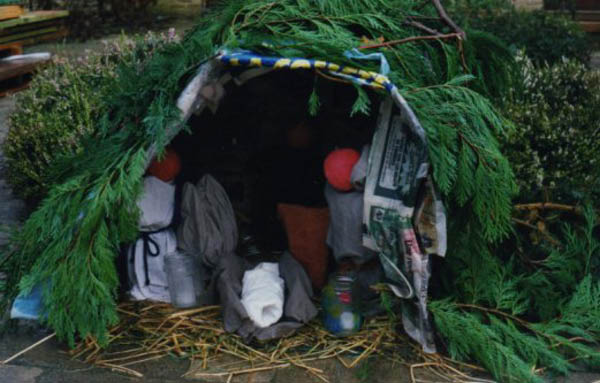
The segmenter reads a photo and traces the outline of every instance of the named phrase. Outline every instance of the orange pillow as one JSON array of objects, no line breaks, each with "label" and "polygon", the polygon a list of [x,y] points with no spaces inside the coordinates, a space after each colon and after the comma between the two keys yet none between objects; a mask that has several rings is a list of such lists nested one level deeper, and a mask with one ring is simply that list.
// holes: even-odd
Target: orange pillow
[{"label": "orange pillow", "polygon": [[278,213],[283,222],[287,234],[289,249],[293,256],[306,270],[314,286],[319,289],[325,285],[327,279],[328,249],[326,241],[329,223],[329,212],[328,208],[315,208],[298,205],[280,203],[277,206]]}]

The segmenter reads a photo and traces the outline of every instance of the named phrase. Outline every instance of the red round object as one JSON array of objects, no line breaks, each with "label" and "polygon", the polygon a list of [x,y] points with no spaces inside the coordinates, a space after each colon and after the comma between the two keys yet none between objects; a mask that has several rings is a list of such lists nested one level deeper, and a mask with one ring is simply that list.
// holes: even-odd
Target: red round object
[{"label": "red round object", "polygon": [[181,170],[181,162],[179,156],[176,152],[169,148],[165,150],[165,154],[160,162],[158,158],[154,158],[148,169],[147,174],[154,176],[165,182],[168,182],[174,180]]},{"label": "red round object", "polygon": [[330,153],[325,159],[324,166],[325,177],[331,186],[340,191],[349,191],[353,189],[351,182],[351,176],[354,165],[360,160],[360,153],[354,149],[346,148],[344,149],[338,149]]}]

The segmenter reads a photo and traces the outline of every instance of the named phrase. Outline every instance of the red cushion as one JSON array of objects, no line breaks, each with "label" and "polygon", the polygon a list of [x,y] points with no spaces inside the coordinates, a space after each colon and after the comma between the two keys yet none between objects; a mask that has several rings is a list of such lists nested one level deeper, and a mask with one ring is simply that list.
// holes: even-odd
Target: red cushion
[{"label": "red cushion", "polygon": [[283,222],[288,238],[289,250],[297,261],[304,267],[313,283],[314,287],[320,289],[325,285],[327,277],[328,253],[328,248],[326,242],[327,234],[329,223],[329,212],[328,208],[313,208],[296,205],[279,203],[277,207],[279,215]]}]

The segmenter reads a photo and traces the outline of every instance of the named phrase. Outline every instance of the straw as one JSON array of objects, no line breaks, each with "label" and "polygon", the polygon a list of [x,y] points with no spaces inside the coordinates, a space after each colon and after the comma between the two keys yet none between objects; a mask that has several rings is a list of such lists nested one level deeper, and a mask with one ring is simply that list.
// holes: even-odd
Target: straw
[{"label": "straw", "polygon": [[[145,302],[124,302],[117,307],[121,322],[110,330],[107,347],[101,348],[95,339],[89,337],[81,341],[70,352],[71,356],[91,364],[138,377],[144,376],[128,366],[159,359],[170,354],[198,361],[198,367],[187,372],[184,376],[198,378],[220,377],[229,381],[239,375],[282,369],[294,366],[303,370],[323,382],[330,382],[323,370],[310,365],[315,362],[330,359],[337,359],[347,368],[354,368],[374,354],[410,367],[410,375],[413,382],[424,381],[417,376],[417,370],[428,369],[437,375],[453,382],[487,382],[483,379],[474,378],[460,370],[479,370],[477,366],[456,362],[438,355],[425,354],[418,345],[412,344],[414,360],[408,361],[400,355],[405,355],[407,346],[410,342],[402,332],[396,330],[396,320],[385,315],[367,320],[361,331],[351,336],[340,338],[333,336],[317,321],[311,322],[289,337],[267,342],[246,343],[238,335],[227,333],[223,327],[219,306],[209,306],[179,311],[168,304]],[[208,370],[210,362],[222,355],[229,355],[237,358],[235,362],[220,366],[217,372]]]}]

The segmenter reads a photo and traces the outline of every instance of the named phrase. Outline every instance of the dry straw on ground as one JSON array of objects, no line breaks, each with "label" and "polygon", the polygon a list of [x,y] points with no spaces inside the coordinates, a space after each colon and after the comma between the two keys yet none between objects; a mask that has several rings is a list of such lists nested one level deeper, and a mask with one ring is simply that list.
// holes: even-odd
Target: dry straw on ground
[{"label": "dry straw on ground", "polygon": [[[379,317],[367,321],[360,332],[352,336],[343,338],[334,337],[323,328],[318,321],[311,322],[290,337],[271,342],[246,344],[239,336],[224,332],[219,306],[210,306],[187,310],[177,310],[168,304],[144,302],[127,302],[119,305],[120,323],[110,330],[108,347],[102,349],[94,339],[88,338],[82,341],[70,352],[73,357],[95,365],[139,377],[144,376],[133,368],[137,364],[169,356],[182,357],[197,361],[201,368],[188,371],[187,376],[202,379],[221,377],[229,382],[235,376],[296,366],[303,369],[320,381],[329,382],[329,378],[322,369],[310,365],[313,362],[335,358],[347,368],[353,368],[372,355],[402,364],[410,369],[412,382],[427,382],[417,374],[425,368],[429,377],[435,376],[437,381],[458,382],[487,382],[468,376],[462,369],[479,369],[475,366],[461,365],[437,355],[425,355],[403,335],[396,321],[387,316]],[[218,372],[208,369],[209,365],[222,355],[233,356],[239,360],[224,367]]]}]

